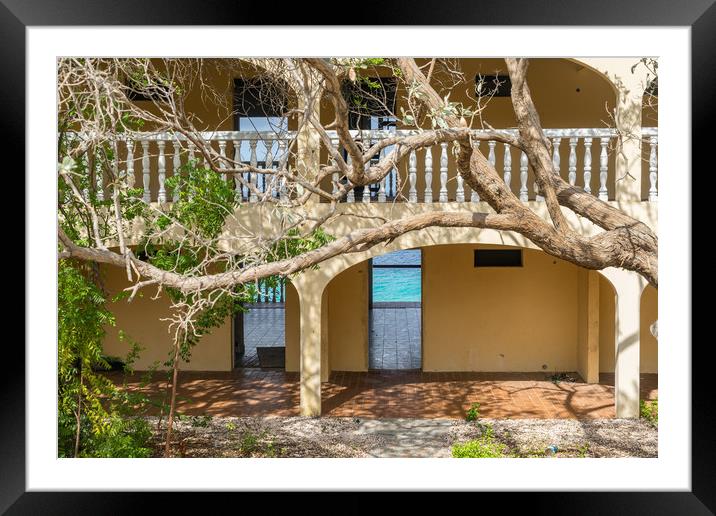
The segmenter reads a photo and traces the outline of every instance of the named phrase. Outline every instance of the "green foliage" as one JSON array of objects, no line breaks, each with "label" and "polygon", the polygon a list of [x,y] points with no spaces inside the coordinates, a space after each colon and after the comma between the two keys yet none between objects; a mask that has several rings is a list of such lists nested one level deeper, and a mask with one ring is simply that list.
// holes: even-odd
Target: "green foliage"
[{"label": "green foliage", "polygon": [[590,443],[588,442],[583,443],[585,444],[580,445],[577,449],[578,455],[581,458],[583,458],[588,457],[587,456],[590,451]]},{"label": "green foliage", "polygon": [[640,400],[640,417],[644,419],[655,427],[658,426],[658,400],[648,401]]},{"label": "green foliage", "polygon": [[466,415],[466,420],[469,421],[474,421],[478,419],[479,417],[479,411],[480,403],[475,402],[477,403],[472,403],[470,408],[467,410]]},{"label": "green foliage", "polygon": [[182,167],[182,174],[170,177],[166,181],[167,187],[173,190],[179,187],[179,201],[173,204],[169,216],[205,239],[212,239],[219,235],[223,229],[226,217],[233,213],[235,205],[235,193],[232,188],[233,182],[226,181],[224,177],[210,169],[198,166],[195,160]]},{"label": "green foliage", "polygon": [[239,447],[240,451],[245,454],[251,454],[258,449],[259,441],[259,436],[247,430],[242,436]]},{"label": "green foliage", "polygon": [[190,423],[192,427],[198,428],[200,427],[205,428],[209,426],[213,418],[214,417],[208,414],[206,414],[199,416],[190,416]]},{"label": "green foliage", "polygon": [[[97,371],[108,370],[110,366],[101,348],[106,326],[112,326],[115,322],[113,315],[105,308],[105,297],[95,281],[98,271],[86,266],[81,267],[66,260],[59,260],[58,277],[58,457],[75,457],[75,443],[79,429],[79,447],[77,455],[81,457],[147,457],[150,451],[146,444],[150,436],[148,424],[141,418],[126,417],[144,401],[140,396],[121,391],[105,376]],[[135,342],[125,361],[128,372],[139,351]]]},{"label": "green foliage", "polygon": [[490,425],[486,425],[484,433],[480,438],[463,443],[459,443],[452,446],[452,456],[455,458],[501,458],[506,456],[506,447],[503,443],[496,442],[494,438],[493,429]]}]

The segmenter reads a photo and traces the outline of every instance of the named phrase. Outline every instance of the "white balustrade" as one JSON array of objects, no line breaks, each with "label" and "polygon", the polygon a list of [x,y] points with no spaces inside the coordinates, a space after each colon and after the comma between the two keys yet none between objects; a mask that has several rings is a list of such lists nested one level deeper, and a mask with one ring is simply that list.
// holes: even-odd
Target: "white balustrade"
[{"label": "white balustrade", "polygon": [[[119,161],[107,171],[133,188],[137,173],[142,176],[143,201],[164,203],[168,200],[178,201],[180,193],[178,187],[168,193],[165,184],[166,173],[178,176],[185,159],[206,165],[204,156],[196,156],[197,146],[181,134],[157,133],[143,133],[118,140],[115,157],[126,151],[126,169]],[[376,202],[385,204],[389,199],[402,200],[398,191],[407,182],[407,202],[449,202],[448,184],[455,180],[455,202],[480,201],[479,194],[466,185],[455,164],[449,162],[450,141],[441,143],[423,149],[412,149],[401,163],[392,163],[390,170],[377,184]],[[555,173],[563,175],[570,185],[577,185],[578,165],[583,169],[579,182],[587,193],[592,193],[592,145],[599,145],[598,186],[594,188],[595,196],[607,201],[615,174],[610,169],[610,143],[618,137],[616,130],[607,128],[588,129],[545,129],[544,133],[554,146],[551,153]],[[219,169],[224,170],[250,163],[253,169],[272,169],[278,160],[280,170],[287,170],[289,157],[288,146],[295,133],[279,136],[274,133],[254,132],[211,132],[196,135],[209,145],[215,145]],[[285,201],[289,198],[290,183],[287,177],[250,171],[235,175],[233,183],[237,199],[256,203],[263,192]],[[502,148],[502,179],[524,203],[529,199],[529,164],[526,154],[519,152],[519,185],[512,185],[512,176],[517,166],[513,161],[512,146],[487,139],[487,160],[495,168],[499,144]],[[648,150],[648,199],[654,202],[657,198],[657,166],[658,136],[656,128],[643,128],[642,133]],[[365,141],[367,147],[389,137],[415,135],[416,131],[398,130],[393,132],[377,131],[350,132],[357,142]],[[98,199],[104,198],[100,158],[88,159],[86,166],[94,166],[95,181],[89,188],[95,191]],[[418,194],[417,159],[422,159],[425,185],[422,194]],[[562,140],[569,143],[568,166],[562,168],[560,147]],[[341,172],[331,173],[331,192],[336,193],[340,186]],[[394,146],[381,148],[380,155],[365,167],[387,158]],[[339,152],[339,140],[336,131],[328,131],[328,136],[335,151]],[[371,201],[370,185],[365,185],[360,201],[366,203]],[[497,131],[511,137],[519,136],[516,128]],[[348,189],[347,202],[356,202],[354,187]],[[584,145],[583,161],[577,157],[579,145]],[[439,191],[434,194],[433,179],[439,181]],[[479,140],[473,140],[474,149],[479,150]],[[535,190],[534,199],[543,200]],[[224,180],[231,182],[228,174],[224,174]],[[336,164],[333,154],[328,158]],[[439,168],[435,163],[439,155]],[[85,158],[93,156],[90,151]]]}]

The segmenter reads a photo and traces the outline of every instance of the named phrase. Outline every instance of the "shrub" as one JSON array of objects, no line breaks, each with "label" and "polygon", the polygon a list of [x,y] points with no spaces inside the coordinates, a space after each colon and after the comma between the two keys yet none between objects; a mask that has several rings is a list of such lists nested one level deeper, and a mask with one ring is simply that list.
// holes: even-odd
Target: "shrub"
[{"label": "shrub", "polygon": [[466,415],[466,420],[469,421],[474,421],[478,419],[479,417],[479,411],[480,403],[472,403],[471,407],[467,410]]},{"label": "shrub", "polygon": [[648,401],[640,400],[640,417],[646,420],[654,426],[658,426],[658,400]]},{"label": "shrub", "polygon": [[485,432],[480,438],[470,441],[453,445],[452,450],[452,456],[455,458],[500,458],[506,456],[506,445],[495,441],[492,428],[491,426],[485,426]]}]

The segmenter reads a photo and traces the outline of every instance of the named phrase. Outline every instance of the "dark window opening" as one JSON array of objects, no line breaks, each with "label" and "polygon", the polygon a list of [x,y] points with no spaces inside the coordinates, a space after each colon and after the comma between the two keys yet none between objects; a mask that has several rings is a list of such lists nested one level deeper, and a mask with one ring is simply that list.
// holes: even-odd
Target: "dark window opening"
[{"label": "dark window opening", "polygon": [[258,77],[253,78],[240,78],[234,79],[234,111],[236,117],[285,117],[288,107],[288,96],[287,89],[280,83],[275,80]]},{"label": "dark window opening", "polygon": [[645,93],[652,96],[658,96],[658,78],[654,78],[649,81],[645,90]]},{"label": "dark window opening", "polygon": [[[350,130],[375,131],[395,131],[397,123],[395,116],[396,103],[397,81],[395,77],[363,77],[354,82],[347,80],[342,83],[342,94],[348,106],[349,112],[348,122]],[[397,196],[398,184],[397,171],[392,170],[386,182],[386,199],[393,199]],[[370,199],[374,200],[378,198],[380,185],[376,183],[368,186],[368,194]],[[353,189],[353,195],[357,201],[362,201],[365,187],[360,186]],[[376,164],[380,158],[378,154],[371,159],[371,165]],[[368,141],[361,142],[364,147],[368,147],[375,142]],[[393,150],[393,146],[385,149],[386,154]],[[347,159],[347,153],[344,149],[343,156]],[[345,177],[340,181],[345,182]]]},{"label": "dark window opening", "polygon": [[477,249],[474,253],[474,267],[523,267],[522,256],[522,251],[518,249],[516,250],[499,250]]},{"label": "dark window opening", "polygon": [[511,81],[509,75],[498,75],[485,76],[478,74],[475,78],[475,88],[477,96],[507,97],[511,97]]},{"label": "dark window opening", "polygon": [[393,77],[373,77],[360,79],[355,82],[349,81],[344,81],[342,87],[342,93],[348,105],[349,111],[349,124],[351,129],[376,130],[383,130],[397,125],[394,117],[396,102],[397,80]]}]

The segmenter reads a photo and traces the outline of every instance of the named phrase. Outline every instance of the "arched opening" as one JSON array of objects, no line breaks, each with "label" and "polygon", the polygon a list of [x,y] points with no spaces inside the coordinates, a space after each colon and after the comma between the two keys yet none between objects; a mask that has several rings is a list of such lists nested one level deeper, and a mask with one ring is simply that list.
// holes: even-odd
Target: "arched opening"
[{"label": "arched opening", "polygon": [[[599,350],[594,348],[588,358],[589,368],[581,366],[580,349],[584,329],[595,322],[599,312],[598,300],[594,295],[587,319],[581,320],[582,304],[587,305],[580,293],[580,276],[591,275],[594,289],[598,286],[597,274],[552,257],[539,250],[504,245],[455,243],[414,247],[421,252],[422,365],[419,370],[380,370],[370,366],[369,327],[370,258],[347,267],[335,266],[337,274],[326,286],[323,300],[322,351],[327,357],[321,364],[331,372],[325,374],[322,390],[322,413],[326,415],[360,417],[462,417],[473,402],[480,403],[484,417],[614,417],[614,397],[611,388],[583,378],[582,370],[598,371]],[[491,257],[476,259],[476,252],[498,252]],[[520,257],[516,260],[498,254],[511,251]],[[593,333],[590,343],[598,345],[598,337]]]}]

